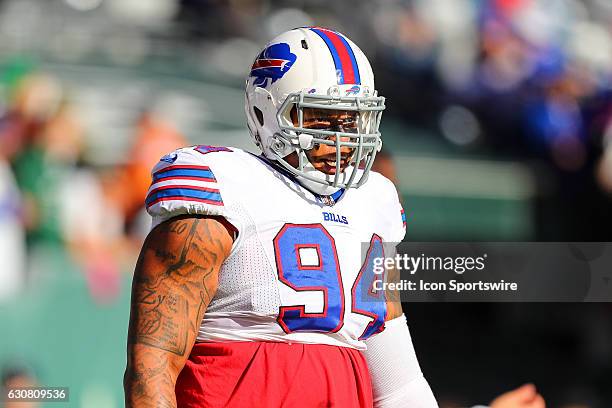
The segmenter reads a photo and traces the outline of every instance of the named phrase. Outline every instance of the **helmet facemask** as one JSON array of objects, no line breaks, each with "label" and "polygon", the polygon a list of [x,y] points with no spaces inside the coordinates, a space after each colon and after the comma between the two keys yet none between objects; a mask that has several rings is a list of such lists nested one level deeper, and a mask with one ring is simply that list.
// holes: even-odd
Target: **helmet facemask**
[{"label": "helmet facemask", "polygon": [[[365,183],[376,154],[380,150],[382,143],[379,127],[384,106],[384,98],[376,95],[370,96],[340,97],[335,95],[332,88],[330,95],[310,94],[303,92],[289,94],[275,115],[281,131],[275,135],[271,149],[275,154],[277,162],[304,181],[317,183],[327,191],[353,187],[357,188]],[[321,145],[335,146],[335,169],[324,172],[315,169],[309,158],[309,151]],[[298,160],[297,167],[292,166],[280,153],[287,150],[288,145],[296,152]],[[313,124],[312,117],[321,117],[320,121],[315,119]],[[309,123],[305,123],[305,118],[310,118]]]}]

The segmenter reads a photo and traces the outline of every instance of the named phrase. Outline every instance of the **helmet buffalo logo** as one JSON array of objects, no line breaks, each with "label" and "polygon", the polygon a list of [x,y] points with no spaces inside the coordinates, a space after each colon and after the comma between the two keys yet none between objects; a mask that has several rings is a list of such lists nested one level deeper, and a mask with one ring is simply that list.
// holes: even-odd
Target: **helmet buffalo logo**
[{"label": "helmet buffalo logo", "polygon": [[352,95],[356,95],[359,93],[360,89],[361,88],[357,85],[355,85],[349,89],[346,90],[346,94],[347,96]]},{"label": "helmet buffalo logo", "polygon": [[251,69],[250,76],[255,77],[254,86],[265,87],[283,77],[289,70],[295,62],[297,58],[295,54],[291,53],[288,43],[279,43],[271,45],[265,49],[258,55],[253,64]]}]

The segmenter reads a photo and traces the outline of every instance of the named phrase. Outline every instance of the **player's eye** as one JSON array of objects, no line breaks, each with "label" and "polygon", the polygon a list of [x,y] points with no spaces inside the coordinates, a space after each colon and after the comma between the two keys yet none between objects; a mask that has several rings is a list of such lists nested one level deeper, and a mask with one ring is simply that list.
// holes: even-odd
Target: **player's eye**
[{"label": "player's eye", "polygon": [[312,129],[321,130],[325,130],[329,129],[332,125],[330,121],[329,120],[319,119],[312,119],[304,123],[304,127],[306,127]]},{"label": "player's eye", "polygon": [[346,128],[356,128],[357,126],[357,121],[353,119],[347,119],[340,122],[341,125]]},{"label": "player's eye", "polygon": [[357,121],[353,118],[343,118],[336,120],[330,120],[327,118],[313,118],[304,123],[304,127],[311,129],[318,130],[323,130],[335,132],[357,133]]},{"label": "player's eye", "polygon": [[357,133],[357,121],[351,118],[347,118],[349,119],[345,119],[338,122],[337,127],[342,128],[342,131],[348,133]]}]

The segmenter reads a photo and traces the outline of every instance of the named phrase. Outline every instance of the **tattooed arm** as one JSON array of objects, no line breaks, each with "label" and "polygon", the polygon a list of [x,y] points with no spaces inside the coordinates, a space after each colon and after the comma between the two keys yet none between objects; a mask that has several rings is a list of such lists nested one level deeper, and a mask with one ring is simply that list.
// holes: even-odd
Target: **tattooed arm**
[{"label": "tattooed arm", "polygon": [[126,407],[176,407],[175,388],[176,380],[192,349],[203,315],[217,288],[219,268],[229,254],[232,244],[232,238],[222,219],[215,217],[174,217],[159,225],[151,231],[142,248],[133,278],[130,320],[128,333],[127,364],[124,379]]}]

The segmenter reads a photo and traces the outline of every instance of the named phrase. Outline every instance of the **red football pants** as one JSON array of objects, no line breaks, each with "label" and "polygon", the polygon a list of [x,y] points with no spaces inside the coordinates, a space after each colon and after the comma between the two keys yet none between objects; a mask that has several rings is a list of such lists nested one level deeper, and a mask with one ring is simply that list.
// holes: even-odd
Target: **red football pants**
[{"label": "red football pants", "polygon": [[178,407],[184,408],[219,407],[269,407],[301,408],[318,407],[359,408],[372,407],[372,386],[366,362],[361,353],[354,349],[329,345],[263,342],[229,342],[225,343],[199,343],[194,346],[190,356],[177,380],[176,393]]}]

